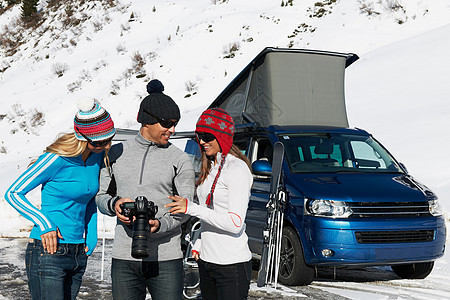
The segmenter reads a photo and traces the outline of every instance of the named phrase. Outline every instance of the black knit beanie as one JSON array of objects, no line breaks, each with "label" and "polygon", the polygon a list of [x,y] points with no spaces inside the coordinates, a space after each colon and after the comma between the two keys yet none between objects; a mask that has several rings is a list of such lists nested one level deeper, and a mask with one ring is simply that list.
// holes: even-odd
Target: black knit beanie
[{"label": "black knit beanie", "polygon": [[159,118],[167,120],[173,119],[180,120],[180,111],[178,106],[171,97],[168,96],[163,93],[164,87],[162,83],[156,79],[152,79],[147,85],[147,92],[150,94],[144,98],[141,102],[140,107],[138,114],[137,121],[142,124],[154,124],[159,122],[152,116],[153,115]]}]

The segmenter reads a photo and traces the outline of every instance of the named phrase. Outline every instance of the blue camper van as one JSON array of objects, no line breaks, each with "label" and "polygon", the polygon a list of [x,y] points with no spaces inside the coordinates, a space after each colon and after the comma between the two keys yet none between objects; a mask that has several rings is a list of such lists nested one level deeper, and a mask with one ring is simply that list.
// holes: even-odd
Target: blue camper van
[{"label": "blue camper van", "polygon": [[[335,268],[366,266],[389,266],[401,278],[425,278],[432,270],[435,260],[444,255],[446,235],[445,221],[436,196],[433,192],[409,174],[405,166],[395,159],[383,145],[367,131],[348,127],[344,96],[344,69],[358,59],[356,54],[294,49],[266,48],[232,81],[209,107],[222,107],[231,114],[237,126],[234,142],[248,157],[252,163],[254,179],[246,221],[246,229],[251,250],[256,261],[260,258],[263,244],[263,230],[266,224],[273,146],[277,141],[284,144],[285,153],[282,168],[281,184],[286,192],[287,202],[285,211],[279,274],[279,282],[289,285],[308,285],[314,278],[316,267]],[[199,146],[192,140],[187,142],[185,151],[195,159],[199,154]]]}]

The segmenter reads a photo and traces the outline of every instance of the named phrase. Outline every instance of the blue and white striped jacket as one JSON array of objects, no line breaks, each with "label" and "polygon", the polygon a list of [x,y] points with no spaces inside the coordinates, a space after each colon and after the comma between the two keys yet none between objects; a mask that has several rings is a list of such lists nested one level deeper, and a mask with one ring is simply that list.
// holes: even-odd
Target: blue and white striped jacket
[{"label": "blue and white striped jacket", "polygon": [[[91,254],[97,244],[97,210],[94,198],[99,188],[99,174],[104,153],[91,153],[86,162],[82,160],[81,155],[74,157],[64,157],[51,153],[45,153],[16,180],[7,190],[5,194],[5,199],[23,216],[35,224],[29,238],[41,239],[42,234],[59,229],[63,238],[57,242],[64,243],[86,243],[89,249],[87,255]],[[41,206],[39,210],[27,199],[26,194],[41,184]]]}]

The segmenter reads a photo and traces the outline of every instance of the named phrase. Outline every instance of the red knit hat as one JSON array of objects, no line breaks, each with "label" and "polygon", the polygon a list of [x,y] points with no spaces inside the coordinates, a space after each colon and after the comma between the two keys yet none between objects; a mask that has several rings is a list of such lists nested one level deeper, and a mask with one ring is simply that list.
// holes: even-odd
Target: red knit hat
[{"label": "red knit hat", "polygon": [[212,108],[204,111],[197,121],[196,128],[196,132],[207,132],[213,134],[216,138],[222,151],[222,155],[225,157],[231,148],[233,143],[233,137],[235,129],[234,122],[231,116],[224,110],[220,108]]},{"label": "red knit hat", "polygon": [[207,132],[214,135],[222,151],[222,157],[218,171],[216,175],[209,194],[207,195],[206,202],[207,207],[212,209],[214,208],[213,199],[214,192],[218,179],[224,166],[226,157],[233,144],[233,137],[235,129],[234,123],[232,117],[224,110],[220,108],[214,108],[205,110],[199,118],[196,125],[196,132]]}]

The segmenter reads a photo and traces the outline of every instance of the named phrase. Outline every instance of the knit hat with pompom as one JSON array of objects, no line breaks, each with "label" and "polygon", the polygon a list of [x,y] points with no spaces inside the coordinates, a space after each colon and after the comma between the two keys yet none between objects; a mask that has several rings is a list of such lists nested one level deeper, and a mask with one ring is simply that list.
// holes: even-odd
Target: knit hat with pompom
[{"label": "knit hat with pompom", "polygon": [[150,94],[144,98],[141,102],[140,107],[137,118],[137,121],[142,124],[154,124],[159,122],[154,116],[155,116],[161,119],[169,120],[173,119],[178,120],[180,119],[180,111],[178,106],[171,97],[168,96],[163,93],[164,87],[162,83],[159,80],[155,79],[150,81],[147,85],[147,92]]},{"label": "knit hat with pompom", "polygon": [[[214,201],[213,201],[215,189],[226,159],[227,155],[231,149],[233,144],[233,138],[235,130],[235,125],[231,116],[224,110],[220,108],[211,108],[204,111],[199,118],[196,124],[196,132],[205,132],[213,134],[217,141],[221,149],[222,154],[220,164],[216,175],[205,203],[206,203],[207,207],[213,209],[214,207]],[[196,142],[200,144],[200,140]]]},{"label": "knit hat with pompom", "polygon": [[74,121],[74,125],[75,135],[78,140],[86,141],[83,135],[93,141],[100,141],[112,138],[115,134],[114,124],[109,113],[97,102],[90,98],[81,98],[78,102],[78,111],[75,116]]},{"label": "knit hat with pompom", "polygon": [[233,142],[233,137],[235,129],[234,122],[231,116],[224,110],[220,108],[212,108],[204,111],[199,118],[196,124],[196,132],[205,132],[213,134],[216,138],[222,151],[223,156],[226,156],[232,146]]}]

